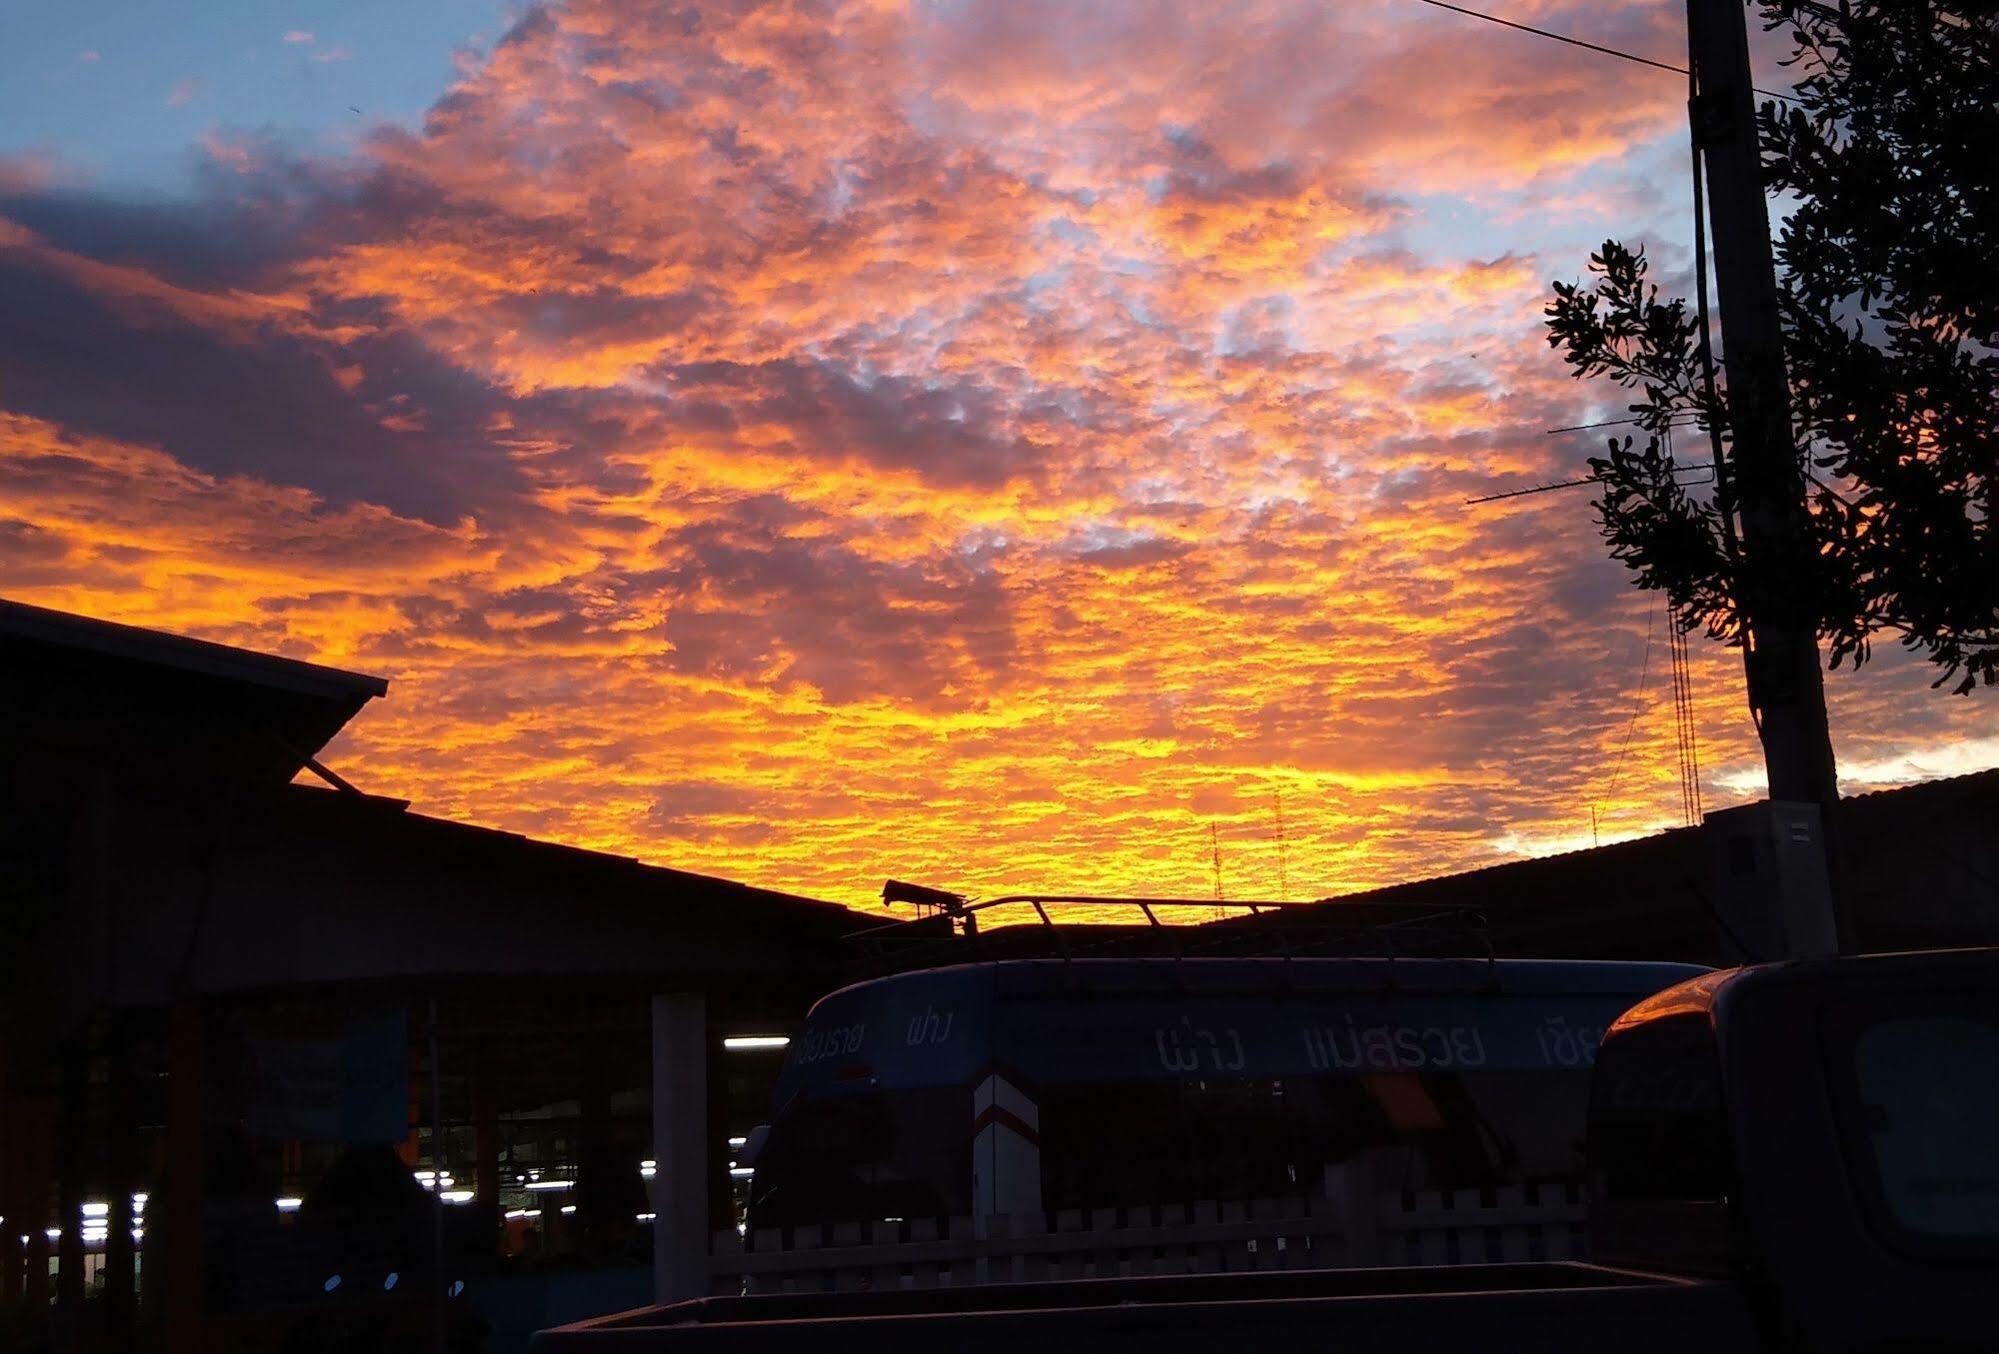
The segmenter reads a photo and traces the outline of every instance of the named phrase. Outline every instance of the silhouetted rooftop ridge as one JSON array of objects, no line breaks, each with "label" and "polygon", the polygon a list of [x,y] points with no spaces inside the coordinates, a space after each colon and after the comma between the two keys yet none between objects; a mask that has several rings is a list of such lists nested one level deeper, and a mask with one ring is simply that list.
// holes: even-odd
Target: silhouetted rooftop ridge
[{"label": "silhouetted rooftop ridge", "polygon": [[386,679],[220,643],[58,611],[0,597],[0,635],[150,664],[317,697],[381,697],[389,688]]}]

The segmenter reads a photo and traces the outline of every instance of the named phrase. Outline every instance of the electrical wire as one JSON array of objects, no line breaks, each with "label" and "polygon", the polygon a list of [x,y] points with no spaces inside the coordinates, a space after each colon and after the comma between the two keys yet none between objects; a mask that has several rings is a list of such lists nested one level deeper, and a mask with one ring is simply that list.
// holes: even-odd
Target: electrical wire
[{"label": "electrical wire", "polygon": [[1617,49],[1597,44],[1449,3],[1444,0],[1421,0],[1421,3],[1574,46],[1674,73],[1687,74],[1686,69]]},{"label": "electrical wire", "polygon": [[[1596,475],[1581,478],[1532,486],[1515,490],[1503,491],[1464,500],[1464,506],[1474,506],[1564,489],[1602,483]],[[1701,463],[1694,463],[1684,467],[1673,467],[1671,474],[1706,471],[1712,473],[1713,466]],[[1683,484],[1698,485],[1706,481],[1684,481]]]},{"label": "electrical wire", "polygon": [[[1578,425],[1544,429],[1544,435],[1551,435],[1597,429],[1607,427],[1641,423],[1642,417],[1634,416]],[[1674,418],[1677,422],[1683,416],[1675,415]],[[1688,418],[1694,417],[1688,414]]]},{"label": "electrical wire", "polygon": [[[1688,68],[1659,61],[1615,48],[1609,47],[1450,3],[1445,0],[1418,0],[1423,4],[1583,49],[1676,74],[1690,75]],[[1757,88],[1753,92],[1788,102],[1797,102],[1796,96]]]}]

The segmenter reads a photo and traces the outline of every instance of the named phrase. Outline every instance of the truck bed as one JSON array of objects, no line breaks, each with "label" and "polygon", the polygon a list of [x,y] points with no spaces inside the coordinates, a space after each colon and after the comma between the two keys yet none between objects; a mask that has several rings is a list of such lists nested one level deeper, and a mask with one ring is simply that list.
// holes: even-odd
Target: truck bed
[{"label": "truck bed", "polygon": [[531,1348],[538,1354],[633,1354],[639,1351],[812,1351],[864,1349],[871,1354],[936,1353],[1063,1354],[1067,1351],[1289,1351],[1432,1354],[1456,1340],[1493,1354],[1601,1351],[1720,1354],[1757,1348],[1749,1312],[1734,1286],[1577,1262],[1273,1272],[1067,1281],[938,1289],[718,1297],[612,1315],[538,1334]]}]

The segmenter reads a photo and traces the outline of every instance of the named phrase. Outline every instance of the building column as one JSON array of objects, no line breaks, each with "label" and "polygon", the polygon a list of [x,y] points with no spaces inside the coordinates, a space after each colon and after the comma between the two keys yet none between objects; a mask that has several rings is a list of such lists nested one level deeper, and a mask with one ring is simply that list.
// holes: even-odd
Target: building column
[{"label": "building column", "polygon": [[166,1354],[200,1354],[205,1342],[204,1257],[205,1066],[203,1014],[197,1001],[185,997],[174,1001],[169,1014],[168,1093],[165,1195],[166,1244],[155,1249],[165,1260],[165,1275],[147,1275],[147,1283],[162,1280]]},{"label": "building column", "polygon": [[473,1109],[475,1129],[474,1201],[472,1205],[483,1224],[482,1233],[486,1240],[488,1255],[497,1253],[501,1219],[499,1157],[500,1139],[497,1102],[494,1091],[493,1060],[483,1039],[475,1047],[473,1073]]},{"label": "building column", "polygon": [[50,1095],[17,1093],[12,1100],[8,1164],[12,1174],[12,1200],[6,1211],[6,1230],[20,1245],[21,1294],[38,1322],[48,1313],[50,1245],[46,1233],[54,1171],[57,1101]]},{"label": "building column", "polygon": [[652,1182],[655,1301],[664,1304],[709,1295],[709,1180],[707,1030],[704,995],[693,993],[654,996],[652,1006],[652,1099],[654,1156],[658,1165]]},{"label": "building column", "polygon": [[18,1220],[21,1214],[14,1182],[16,1157],[22,1153],[10,1072],[10,1050],[4,1036],[4,1027],[0,1027],[0,1303],[6,1303],[20,1296],[22,1277],[22,1246],[18,1239],[24,1230]]},{"label": "building column", "polygon": [[87,1033],[77,1033],[77,1046],[66,1047],[63,1053],[56,1147],[58,1254],[56,1297],[58,1309],[71,1321],[80,1321],[85,1289],[85,1252],[81,1225],[87,1163]]},{"label": "building column", "polygon": [[130,1028],[115,1028],[108,1052],[105,1160],[109,1210],[105,1268],[105,1296],[115,1340],[129,1337],[136,1311],[135,1261],[137,1249],[133,1231],[138,1222],[132,1198],[138,1184],[138,1144],[135,1088],[139,1072],[133,1062],[151,1050]]}]

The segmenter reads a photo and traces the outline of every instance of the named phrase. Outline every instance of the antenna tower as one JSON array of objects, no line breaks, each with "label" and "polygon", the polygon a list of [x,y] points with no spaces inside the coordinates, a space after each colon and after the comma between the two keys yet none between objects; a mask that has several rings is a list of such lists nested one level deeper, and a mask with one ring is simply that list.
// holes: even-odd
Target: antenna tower
[{"label": "antenna tower", "polygon": [[1290,895],[1288,883],[1288,841],[1284,819],[1282,787],[1280,786],[1273,789],[1274,812],[1278,862],[1278,899],[1288,900]]},{"label": "antenna tower", "polygon": [[1225,914],[1222,905],[1225,901],[1217,825],[1211,820],[1210,828],[1214,897],[1216,903],[1215,916],[1219,919]]}]

